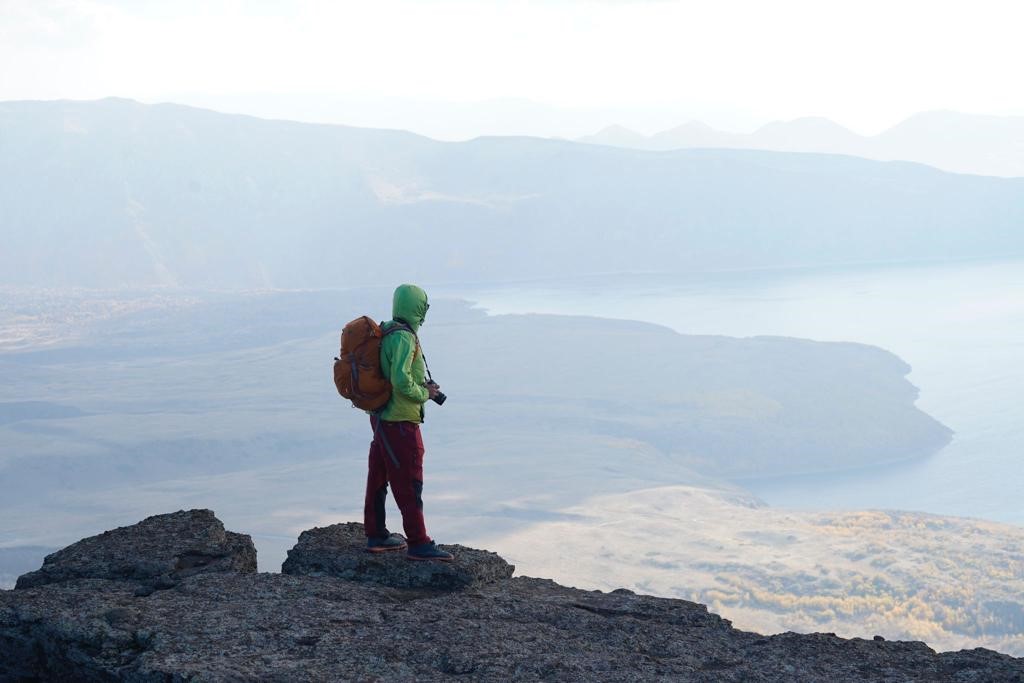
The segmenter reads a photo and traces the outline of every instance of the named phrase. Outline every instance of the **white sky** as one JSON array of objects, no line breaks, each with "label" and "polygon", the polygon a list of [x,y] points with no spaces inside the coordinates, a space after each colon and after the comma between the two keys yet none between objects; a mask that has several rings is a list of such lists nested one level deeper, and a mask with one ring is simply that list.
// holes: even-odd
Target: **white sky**
[{"label": "white sky", "polygon": [[145,0],[0,0],[0,99],[88,99],[114,95],[149,101],[170,100],[262,115],[408,128],[448,138],[485,132],[579,135],[616,122],[651,133],[695,117],[722,128],[747,131],[768,120],[823,115],[862,133],[874,133],[920,110],[943,109],[999,114],[1023,114],[1024,3],[1015,1],[821,0],[389,0],[333,1]]}]

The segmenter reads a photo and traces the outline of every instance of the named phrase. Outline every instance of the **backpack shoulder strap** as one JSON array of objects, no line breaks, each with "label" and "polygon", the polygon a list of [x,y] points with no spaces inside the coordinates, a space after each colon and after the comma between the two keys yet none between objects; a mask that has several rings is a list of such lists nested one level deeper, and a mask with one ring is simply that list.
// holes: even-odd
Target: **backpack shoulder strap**
[{"label": "backpack shoulder strap", "polygon": [[384,330],[382,326],[382,339],[395,332],[402,331],[408,332],[413,336],[415,343],[415,349],[414,354],[422,356],[422,352],[417,334],[408,324],[403,321],[396,320]]},{"label": "backpack shoulder strap", "polygon": [[382,337],[385,337],[393,332],[404,331],[411,333],[416,338],[418,344],[418,337],[409,325],[400,321],[393,321],[394,324],[388,326],[387,329],[382,329]]},{"label": "backpack shoulder strap", "polygon": [[406,331],[412,334],[415,340],[415,353],[420,355],[424,362],[427,378],[432,382],[432,378],[429,367],[426,360],[425,354],[423,354],[417,334],[407,323],[401,320],[394,320],[392,325],[382,332],[382,337],[399,330]]}]

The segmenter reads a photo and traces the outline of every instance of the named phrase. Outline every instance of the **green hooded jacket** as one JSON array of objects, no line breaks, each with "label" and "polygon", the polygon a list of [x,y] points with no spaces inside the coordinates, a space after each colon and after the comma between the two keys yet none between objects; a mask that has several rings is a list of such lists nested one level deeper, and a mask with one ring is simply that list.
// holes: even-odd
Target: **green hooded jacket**
[{"label": "green hooded jacket", "polygon": [[[381,419],[391,422],[405,421],[419,423],[424,419],[424,404],[430,399],[426,386],[426,369],[422,353],[419,349],[415,335],[405,330],[400,330],[384,337],[381,346],[381,369],[392,385],[392,395],[381,414]],[[386,330],[400,321],[406,323],[415,333],[423,323],[429,306],[427,295],[419,286],[404,284],[395,289],[393,300],[392,320],[384,323],[381,327]]]}]

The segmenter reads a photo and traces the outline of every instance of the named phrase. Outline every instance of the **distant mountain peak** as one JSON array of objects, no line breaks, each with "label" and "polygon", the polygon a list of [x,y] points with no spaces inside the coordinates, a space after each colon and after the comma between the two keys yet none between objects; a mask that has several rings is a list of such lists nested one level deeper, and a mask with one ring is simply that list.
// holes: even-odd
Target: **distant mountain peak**
[{"label": "distant mountain peak", "polygon": [[769,122],[753,133],[755,136],[764,132],[781,130],[800,131],[812,131],[816,132],[829,131],[859,137],[856,133],[828,118],[817,116],[809,116],[786,120],[780,120]]},{"label": "distant mountain peak", "polygon": [[710,132],[721,132],[702,121],[692,119],[675,127],[674,127],[661,132],[659,135],[673,132],[689,132],[693,131]]},{"label": "distant mountain peak", "polygon": [[633,130],[618,124],[611,124],[597,132],[596,135],[610,134],[621,135],[633,135],[643,137],[643,135]]},{"label": "distant mountain peak", "polygon": [[642,147],[649,138],[640,133],[617,124],[613,124],[601,129],[597,133],[579,139],[579,142],[625,147]]}]

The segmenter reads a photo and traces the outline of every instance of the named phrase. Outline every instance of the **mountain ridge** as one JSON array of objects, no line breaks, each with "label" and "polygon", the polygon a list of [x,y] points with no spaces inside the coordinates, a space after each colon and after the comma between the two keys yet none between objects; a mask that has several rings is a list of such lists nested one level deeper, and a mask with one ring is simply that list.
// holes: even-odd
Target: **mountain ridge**
[{"label": "mountain ridge", "polygon": [[699,148],[755,149],[790,152],[835,153],[882,161],[900,160],[922,163],[948,172],[1005,177],[1024,177],[1024,116],[1003,116],[965,113],[948,110],[932,110],[915,114],[876,134],[861,135],[827,118],[813,116],[769,122],[750,133],[727,132],[693,121],[648,136],[621,126],[609,126],[594,134],[577,138],[578,142],[652,150]]},{"label": "mountain ridge", "polygon": [[372,254],[385,244],[402,244],[387,253],[389,267],[425,283],[537,278],[561,274],[632,271],[690,272],[728,266],[734,268],[824,266],[855,262],[1003,256],[1024,251],[1024,237],[1015,229],[1024,219],[1024,180],[952,175],[929,168],[828,155],[700,149],[653,153],[546,139],[493,137],[448,144],[406,132],[267,120],[172,105],[104,101],[0,104],[0,235],[8,246],[0,255],[0,285],[126,287],[136,286],[313,288],[381,284],[380,268],[368,259],[337,260],[337,252]]}]

